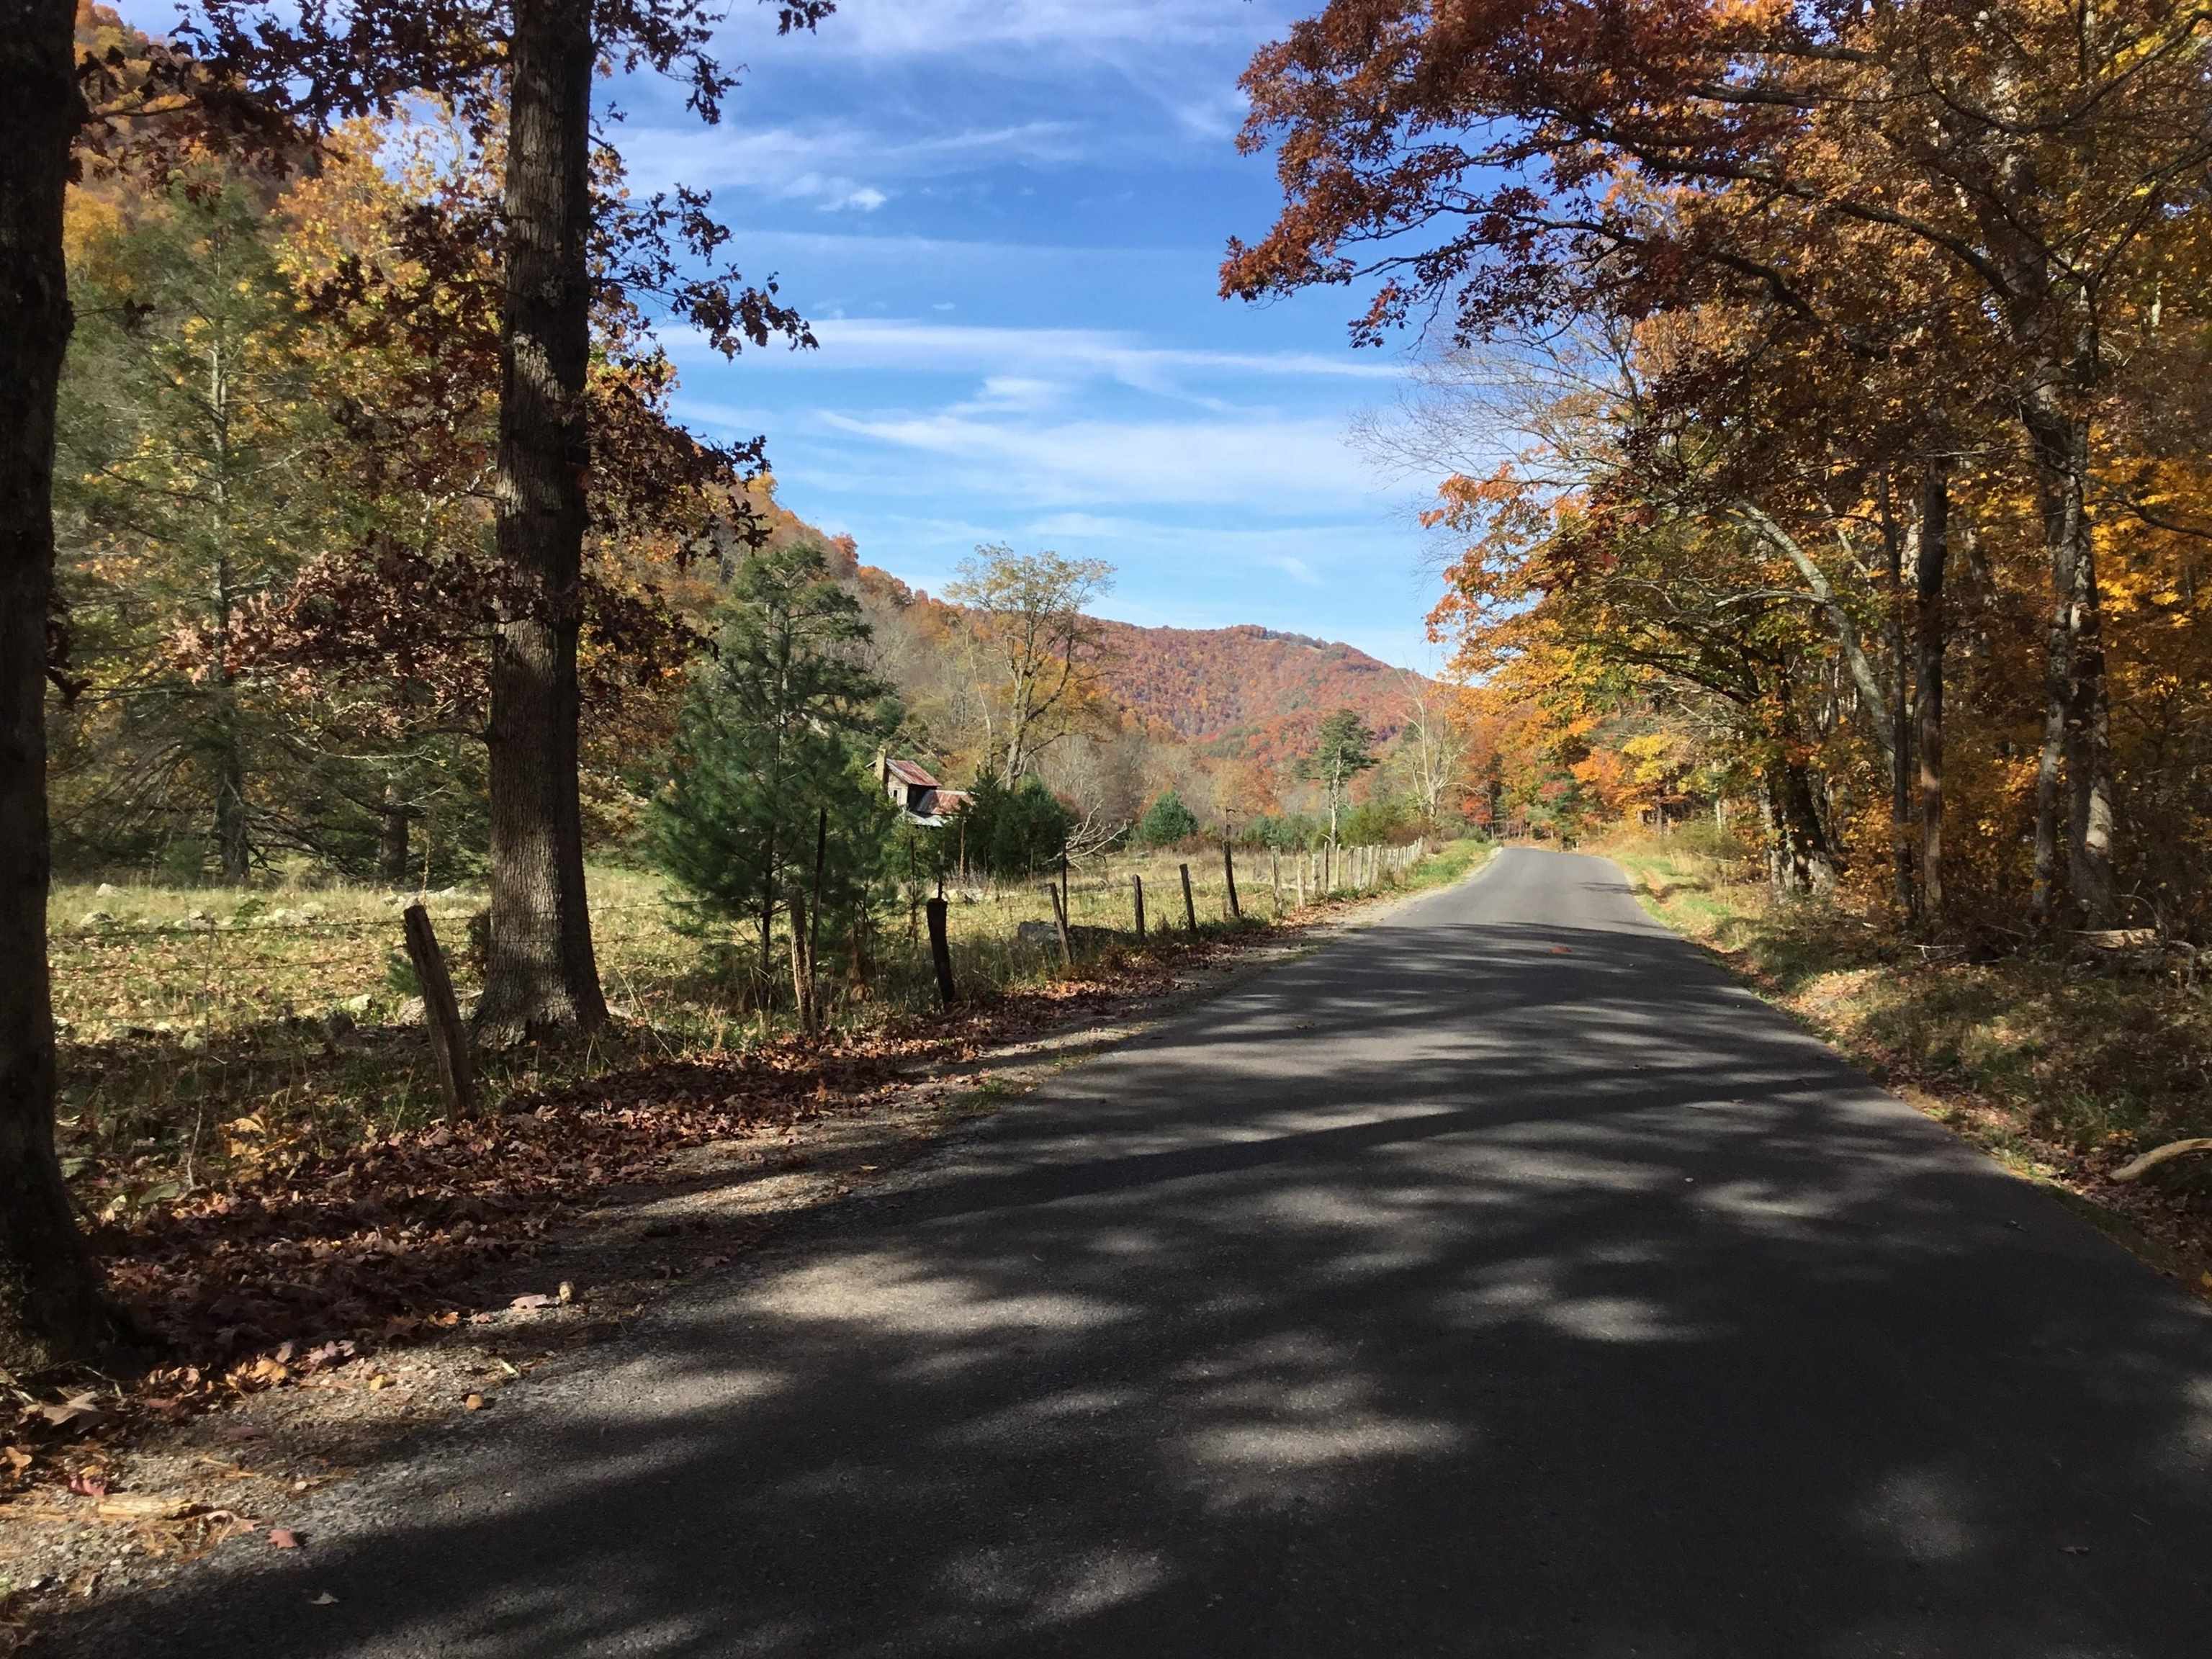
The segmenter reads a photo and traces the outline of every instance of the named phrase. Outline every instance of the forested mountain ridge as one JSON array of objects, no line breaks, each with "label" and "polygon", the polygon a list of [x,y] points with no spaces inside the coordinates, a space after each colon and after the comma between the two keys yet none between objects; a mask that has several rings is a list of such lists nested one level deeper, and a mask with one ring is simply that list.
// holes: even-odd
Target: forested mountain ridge
[{"label": "forested mountain ridge", "polygon": [[1103,624],[1107,648],[1106,683],[1120,700],[1138,713],[1224,755],[1277,759],[1285,740],[1305,741],[1323,714],[1350,707],[1382,737],[1399,727],[1411,675],[1347,645],[1247,624],[1206,629],[1136,626],[1110,621]]},{"label": "forested mountain ridge", "polygon": [[[1247,623],[1213,629],[1147,627],[1097,618],[1101,646],[1101,683],[1113,699],[1146,726],[1164,730],[1213,756],[1276,764],[1303,753],[1319,720],[1335,709],[1351,708],[1382,738],[1393,736],[1403,722],[1407,696],[1421,678],[1348,645]],[[832,568],[841,577],[902,606],[945,605],[880,568],[861,562],[850,538],[827,536],[778,507],[779,533],[812,537],[830,550]]]}]

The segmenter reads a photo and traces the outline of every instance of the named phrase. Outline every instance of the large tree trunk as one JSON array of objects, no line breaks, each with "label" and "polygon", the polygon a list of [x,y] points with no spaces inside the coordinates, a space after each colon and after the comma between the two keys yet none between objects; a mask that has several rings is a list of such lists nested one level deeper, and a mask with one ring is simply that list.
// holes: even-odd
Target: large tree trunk
[{"label": "large tree trunk", "polygon": [[1916,695],[1917,735],[1921,890],[1923,914],[1930,923],[1941,923],[1944,905],[1942,872],[1943,782],[1943,702],[1947,633],[1945,582],[1949,547],[1948,462],[1930,461],[1923,472],[1917,565]]},{"label": "large tree trunk", "polygon": [[605,1020],[586,908],[578,783],[580,589],[589,447],[583,396],[590,334],[587,271],[589,102],[594,56],[589,0],[517,0],[509,55],[510,127],[504,194],[506,279],[495,531],[499,555],[514,588],[493,651],[490,725],[491,946],[478,1024],[487,1033],[510,1037],[562,1027],[591,1030]]},{"label": "large tree trunk", "polygon": [[2068,406],[2062,388],[2047,381],[2030,392],[2023,416],[2031,439],[2053,600],[2045,651],[2045,741],[2039,765],[2032,907],[2039,924],[2055,921],[2061,769],[2068,793],[2068,884],[2081,925],[2101,928],[2113,925],[2118,904],[2112,865],[2114,830],[2107,704],[2099,593],[2086,496],[2090,440],[2088,417]]},{"label": "large tree trunk", "polygon": [[53,556],[52,495],[57,390],[71,321],[62,250],[63,204],[70,143],[83,112],[74,79],[73,0],[13,0],[0,9],[0,1369],[20,1373],[98,1352],[118,1334],[93,1263],[76,1228],[53,1147],[55,1056],[46,932],[50,857],[46,805],[44,698]]},{"label": "large tree trunk", "polygon": [[1800,896],[1827,892],[1834,886],[1840,864],[1820,815],[1810,775],[1802,762],[1783,758],[1769,770],[1766,779],[1766,813],[1770,836],[1770,878],[1775,891],[1780,896]]}]

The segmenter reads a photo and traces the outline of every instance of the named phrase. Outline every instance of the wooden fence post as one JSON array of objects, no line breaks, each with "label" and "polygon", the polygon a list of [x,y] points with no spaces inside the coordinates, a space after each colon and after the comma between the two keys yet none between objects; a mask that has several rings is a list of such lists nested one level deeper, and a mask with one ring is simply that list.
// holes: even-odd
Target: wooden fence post
[{"label": "wooden fence post", "polygon": [[1141,875],[1133,872],[1132,882],[1135,931],[1138,942],[1141,945],[1146,940],[1146,916],[1144,895]]},{"label": "wooden fence post", "polygon": [[1072,966],[1073,951],[1066,908],[1061,890],[1058,885],[1048,884],[1048,890],[1051,898],[1055,924],[1062,956],[1064,966]]},{"label": "wooden fence post", "polygon": [[928,898],[925,905],[931,951],[941,1005],[949,1009],[955,1002],[955,988],[947,933],[947,902],[942,896]]},{"label": "wooden fence post", "polygon": [[1279,854],[1279,849],[1270,847],[1270,870],[1274,915],[1279,919],[1284,910]]},{"label": "wooden fence post", "polygon": [[1241,908],[1236,884],[1232,847],[1225,837],[1223,843],[1223,855],[1226,897],[1225,902],[1227,916],[1230,920],[1241,921]]},{"label": "wooden fence post", "polygon": [[1184,863],[1178,866],[1186,912],[1187,927],[1194,935],[1197,931],[1194,906],[1188,865]]},{"label": "wooden fence post", "polygon": [[418,902],[405,908],[403,917],[406,948],[423,997],[441,1088],[450,1114],[465,1113],[474,1102],[473,1066],[467,1031],[462,1023],[449,974],[425,907]]}]

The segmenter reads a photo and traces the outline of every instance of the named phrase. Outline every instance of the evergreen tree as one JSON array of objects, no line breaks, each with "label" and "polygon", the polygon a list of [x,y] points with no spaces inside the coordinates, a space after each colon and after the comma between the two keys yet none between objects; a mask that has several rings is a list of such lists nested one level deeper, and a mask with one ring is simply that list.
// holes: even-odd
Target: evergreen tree
[{"label": "evergreen tree", "polygon": [[969,861],[999,877],[1019,878],[1056,864],[1076,820],[1034,775],[1010,790],[994,773],[987,771],[976,778],[970,803],[963,813]]},{"label": "evergreen tree", "polygon": [[[823,549],[805,544],[754,553],[738,568],[726,605],[716,658],[702,670],[679,718],[672,781],[653,811],[652,842],[658,861],[681,883],[725,915],[748,916],[757,927],[760,976],[771,979],[775,921],[796,895],[808,911],[849,919],[880,879],[898,817],[866,763],[870,746],[887,731],[886,687],[860,659],[871,632],[857,602],[830,577]],[[814,890],[817,828],[825,810],[830,827],[818,896]],[[812,927],[833,935],[842,922],[817,917]]]},{"label": "evergreen tree", "polygon": [[1341,708],[1324,719],[1317,734],[1316,750],[1298,763],[1296,774],[1302,779],[1322,785],[1328,804],[1328,838],[1333,845],[1339,840],[1339,819],[1353,779],[1378,763],[1371,748],[1376,738],[1352,709]]},{"label": "evergreen tree", "polygon": [[249,603],[295,571],[306,550],[331,538],[337,502],[317,482],[314,458],[328,428],[311,395],[311,363],[300,304],[272,247],[277,225],[252,181],[209,167],[183,176],[128,216],[94,209],[70,274],[82,312],[61,386],[56,501],[58,578],[69,607],[76,665],[93,695],[70,702],[52,737],[64,846],[88,837],[90,852],[128,855],[177,845],[197,878],[204,847],[225,882],[243,883],[258,851],[283,836],[283,804],[297,792],[256,787],[257,778],[310,747],[288,741],[295,711],[233,676],[234,629]]},{"label": "evergreen tree", "polygon": [[1170,846],[1197,836],[1201,830],[1198,821],[1176,790],[1170,788],[1156,799],[1144,814],[1138,827],[1137,838],[1142,845],[1152,847]]}]

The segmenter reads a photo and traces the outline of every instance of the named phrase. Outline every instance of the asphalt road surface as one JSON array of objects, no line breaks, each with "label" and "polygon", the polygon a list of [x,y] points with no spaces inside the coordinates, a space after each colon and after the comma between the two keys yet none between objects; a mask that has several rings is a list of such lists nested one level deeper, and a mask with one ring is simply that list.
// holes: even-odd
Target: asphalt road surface
[{"label": "asphalt road surface", "polygon": [[2212,1654],[2212,1316],[2060,1206],[1877,1090],[1644,917],[1604,860],[1513,849],[1481,875],[1223,994],[1024,1098],[930,1158],[909,1182],[680,1295],[633,1336],[432,1440],[415,1462],[337,1494],[303,1553],[226,1552],[167,1592],[79,1621],[70,1649],[136,1655],[1174,1656],[2091,1656]]}]

